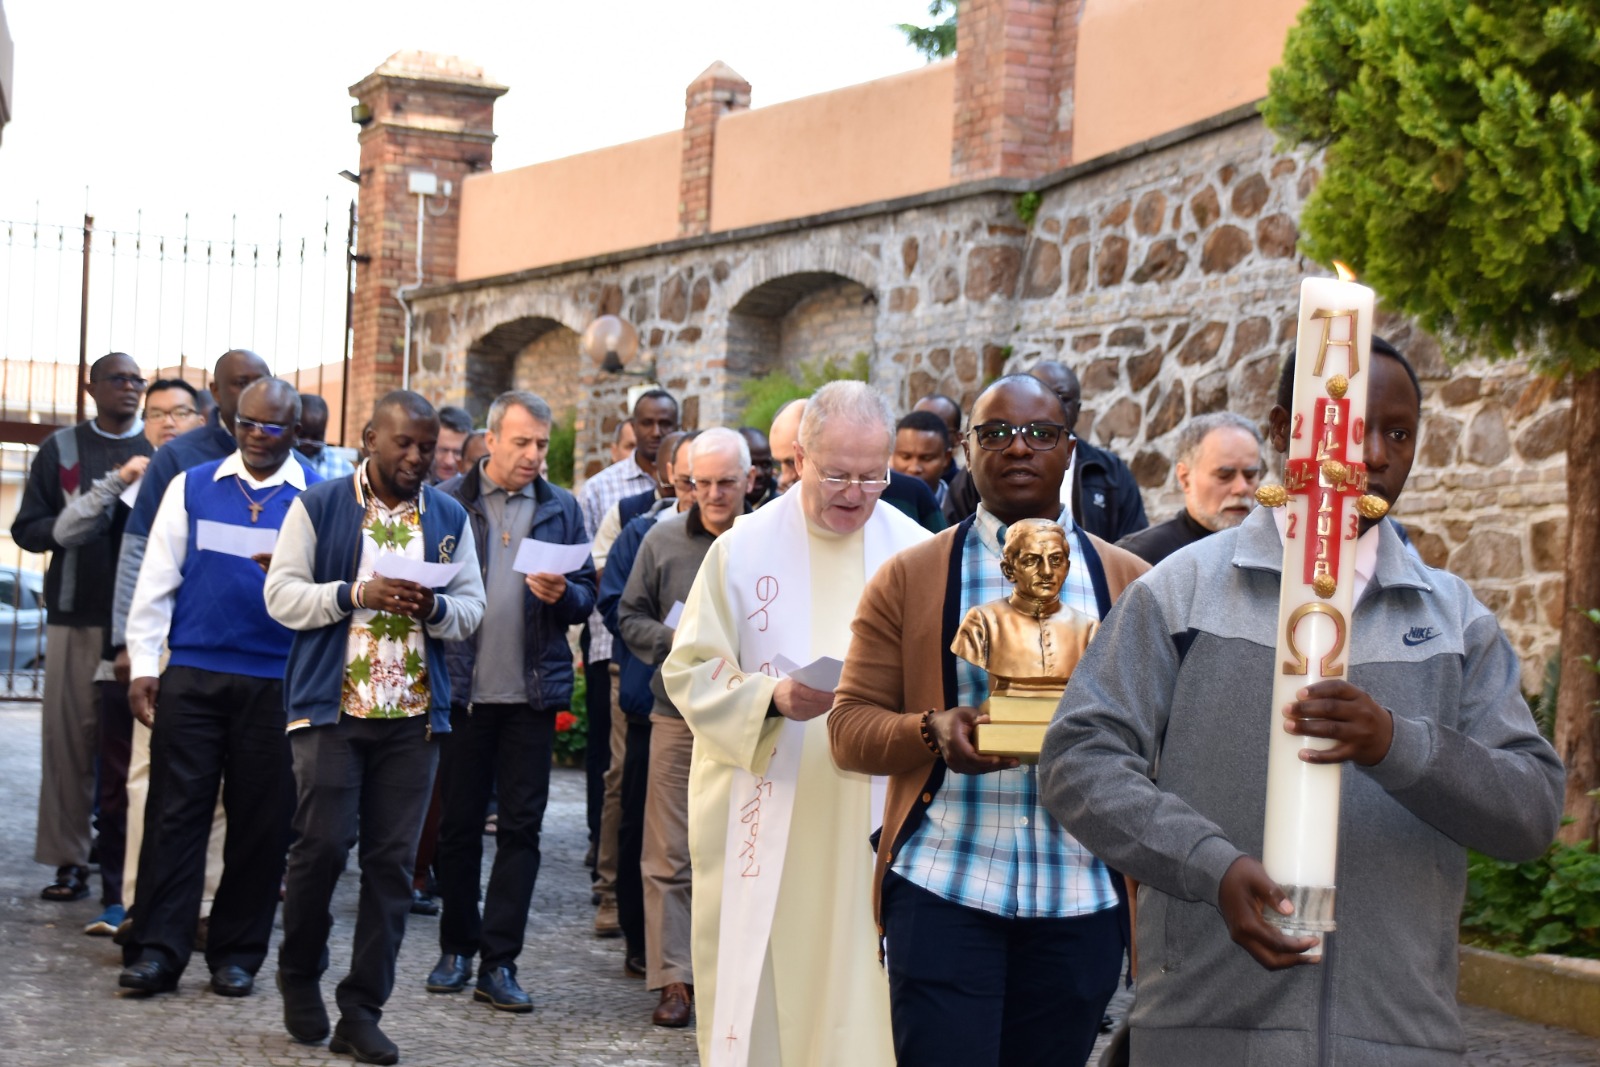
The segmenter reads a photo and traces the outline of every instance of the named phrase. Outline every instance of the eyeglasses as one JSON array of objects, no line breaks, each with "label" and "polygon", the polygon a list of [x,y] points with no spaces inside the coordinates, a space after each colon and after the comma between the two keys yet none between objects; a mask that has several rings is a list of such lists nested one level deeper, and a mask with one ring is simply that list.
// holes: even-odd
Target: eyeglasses
[{"label": "eyeglasses", "polygon": [[254,429],[274,438],[282,437],[290,429],[289,425],[257,421],[235,414],[235,426],[248,430]]},{"label": "eyeglasses", "polygon": [[833,492],[842,492],[853,486],[859,488],[864,494],[875,495],[884,492],[890,485],[889,472],[885,471],[883,475],[874,477],[848,477],[824,474],[819,471],[820,482]]},{"label": "eyeglasses", "polygon": [[110,384],[125,388],[143,389],[147,383],[146,379],[140,376],[123,374],[112,374],[96,380],[100,383]]},{"label": "eyeglasses", "polygon": [[1049,451],[1057,446],[1066,428],[1065,424],[1037,421],[1018,426],[997,420],[979,425],[968,430],[981,449],[989,451],[1002,451],[1008,448],[1013,438],[1020,435],[1029,448],[1038,451]]},{"label": "eyeglasses", "polygon": [[197,413],[193,407],[181,407],[169,410],[154,409],[147,407],[145,411],[145,419],[149,421],[182,422],[194,417]]},{"label": "eyeglasses", "polygon": [[715,480],[701,479],[692,479],[692,485],[693,489],[716,490],[726,493],[742,493],[745,485],[745,479],[724,478]]}]

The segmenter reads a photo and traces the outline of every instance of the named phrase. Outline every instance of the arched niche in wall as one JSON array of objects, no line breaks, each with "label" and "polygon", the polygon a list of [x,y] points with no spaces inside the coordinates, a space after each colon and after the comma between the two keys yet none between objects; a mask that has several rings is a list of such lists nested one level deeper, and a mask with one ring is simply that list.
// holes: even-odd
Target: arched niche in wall
[{"label": "arched niche in wall", "polygon": [[548,317],[527,316],[499,324],[471,344],[467,350],[465,407],[476,418],[482,418],[497,395],[510,389],[529,390],[545,399],[560,421],[577,405],[580,393],[579,334],[564,324]]}]

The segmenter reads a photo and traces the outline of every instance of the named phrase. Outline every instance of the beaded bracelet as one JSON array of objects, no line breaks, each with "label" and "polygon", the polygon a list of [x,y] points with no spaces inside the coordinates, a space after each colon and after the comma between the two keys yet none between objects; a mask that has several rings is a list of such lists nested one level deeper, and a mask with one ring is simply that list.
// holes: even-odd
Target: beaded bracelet
[{"label": "beaded bracelet", "polygon": [[921,717],[919,727],[919,733],[922,741],[935,757],[942,757],[942,752],[937,741],[932,735],[931,726],[931,718],[936,709],[929,708]]}]

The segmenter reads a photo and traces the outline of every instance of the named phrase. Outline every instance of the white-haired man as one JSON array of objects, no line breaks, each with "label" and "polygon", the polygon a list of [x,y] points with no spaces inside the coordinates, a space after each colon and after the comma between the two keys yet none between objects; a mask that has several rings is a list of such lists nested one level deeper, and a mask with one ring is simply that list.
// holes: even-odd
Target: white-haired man
[{"label": "white-haired man", "polygon": [[[650,678],[653,697],[647,793],[640,865],[643,883],[647,988],[662,994],[651,1021],[660,1026],[680,1027],[688,1025],[694,976],[690,948],[691,875],[689,845],[689,780],[693,738],[680,713],[664,689],[659,670]],[[658,668],[674,643],[674,607],[686,601],[705,555],[715,542],[747,508],[745,497],[750,462],[748,446],[741,434],[716,427],[698,435],[687,451],[695,503],[687,510],[660,519],[642,540],[618,607],[618,628],[629,650],[642,662]]]},{"label": "white-haired man", "polygon": [[1262,439],[1256,425],[1242,415],[1224,411],[1202,415],[1188,422],[1178,436],[1175,475],[1185,499],[1185,508],[1172,519],[1125,536],[1116,544],[1153,565],[1184,547],[1221,530],[1240,525],[1255,505],[1254,493],[1263,472]]},{"label": "white-haired man", "polygon": [[838,771],[829,752],[825,716],[834,701],[831,683],[787,677],[779,662],[795,670],[824,656],[843,659],[859,594],[871,574],[891,555],[929,536],[917,523],[877,501],[888,485],[895,419],[883,397],[862,382],[825,385],[805,406],[795,453],[797,488],[743,521],[712,547],[688,597],[676,642],[661,671],[665,687],[695,735],[689,809],[694,880],[694,968],[702,1001],[714,1006],[698,1030],[702,1063],[892,1064],[888,985],[875,953],[870,836],[882,820],[869,777]]}]

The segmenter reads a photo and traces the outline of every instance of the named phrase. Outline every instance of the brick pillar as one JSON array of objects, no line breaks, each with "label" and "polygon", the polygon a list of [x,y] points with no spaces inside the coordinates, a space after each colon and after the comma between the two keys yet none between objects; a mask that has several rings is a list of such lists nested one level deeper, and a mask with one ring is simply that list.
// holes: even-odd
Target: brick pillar
[{"label": "brick pillar", "polygon": [[679,236],[692,236],[709,232],[711,224],[711,193],[716,124],[725,113],[749,109],[751,85],[724,63],[717,61],[696,78],[687,88],[680,185]]},{"label": "brick pillar", "polygon": [[[360,181],[357,251],[366,261],[357,263],[352,318],[354,335],[349,387],[350,443],[354,443],[376,399],[401,384],[404,312],[395,295],[398,286],[415,284],[417,197],[408,191],[412,171],[437,175],[439,196],[430,196],[424,230],[423,283],[430,286],[455,280],[460,197],[465,176],[491,167],[494,101],[508,89],[491,81],[479,67],[457,58],[412,51],[396,53],[349,90],[366,114],[360,133]],[[451,197],[444,199],[445,182],[451,183]]]},{"label": "brick pillar", "polygon": [[1036,177],[1071,163],[1071,112],[1078,25],[1083,0],[963,0],[958,21],[954,120],[951,177],[958,182],[998,176]]}]

